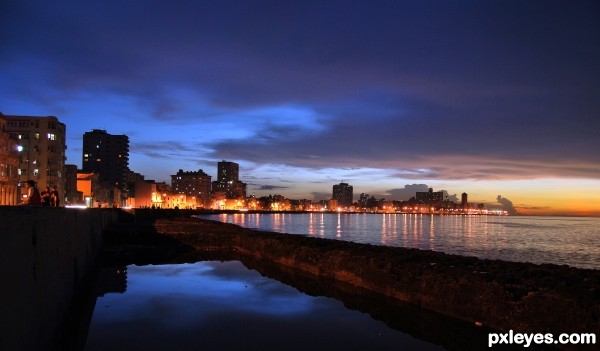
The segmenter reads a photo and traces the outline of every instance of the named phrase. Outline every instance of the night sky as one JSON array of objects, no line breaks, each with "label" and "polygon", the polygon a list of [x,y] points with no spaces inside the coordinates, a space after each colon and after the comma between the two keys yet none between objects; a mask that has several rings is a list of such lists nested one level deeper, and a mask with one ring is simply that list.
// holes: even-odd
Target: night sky
[{"label": "night sky", "polygon": [[430,187],[453,194],[469,193],[469,201],[516,207],[521,214],[600,214],[600,1],[215,1],[153,0],[85,1],[77,0],[38,1],[6,0],[0,2],[0,110],[3,114],[56,116],[67,125],[67,163],[81,166],[82,133],[102,128],[113,134],[127,134],[130,139],[130,169],[157,181],[166,181],[181,168],[187,171],[202,169],[215,179],[218,160],[239,162],[241,179],[248,184],[248,195],[282,194],[291,198],[325,199],[331,197],[332,185],[344,181],[354,186],[355,197],[362,192],[388,199],[405,199]]}]

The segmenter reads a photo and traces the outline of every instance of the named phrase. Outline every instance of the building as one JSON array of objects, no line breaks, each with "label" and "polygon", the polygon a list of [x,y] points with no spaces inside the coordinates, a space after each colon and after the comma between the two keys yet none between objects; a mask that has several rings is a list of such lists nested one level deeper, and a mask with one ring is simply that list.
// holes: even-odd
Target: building
[{"label": "building", "polygon": [[329,199],[331,200],[327,200],[325,208],[329,211],[336,211],[341,208],[340,207],[339,201],[336,199]]},{"label": "building", "polygon": [[434,193],[433,188],[429,188],[428,192],[416,192],[416,199],[418,202],[422,202],[423,204],[434,205],[438,204],[444,201],[444,193],[443,191],[435,192]]},{"label": "building", "polygon": [[236,163],[223,160],[224,161],[218,162],[218,171],[217,180],[213,182],[212,189],[212,193],[220,192],[225,194],[226,198],[232,199],[239,198],[246,198],[246,184],[240,181],[239,180],[239,165]]},{"label": "building", "polygon": [[19,162],[18,175],[19,185],[18,190],[19,198],[26,194],[25,181],[34,180],[39,188],[54,187],[62,200],[65,193],[65,181],[64,177],[66,154],[66,126],[54,116],[41,117],[34,116],[1,115],[6,122],[5,129],[11,136],[17,140],[17,146],[19,153]]},{"label": "building", "polygon": [[359,198],[358,205],[363,208],[367,208],[368,206],[369,198],[370,198],[369,194],[363,193],[361,193]]},{"label": "building", "polygon": [[6,131],[6,127],[7,121],[2,118],[2,114],[0,114],[0,205],[14,205],[18,204],[18,196],[17,192],[19,180],[18,174],[19,164],[19,154],[17,148],[17,139]]},{"label": "building", "polygon": [[83,204],[83,193],[77,190],[78,169],[76,165],[65,165],[65,188],[64,205],[79,205]]},{"label": "building", "polygon": [[337,200],[339,207],[344,207],[351,206],[353,202],[353,187],[346,183],[342,183],[333,185],[333,199]]},{"label": "building", "polygon": [[123,206],[122,200],[123,198],[122,190],[113,186],[106,182],[100,180],[100,177],[98,173],[89,173],[77,172],[77,190],[82,198],[82,202],[77,203],[79,204],[83,203],[86,207],[119,207]]},{"label": "building", "polygon": [[95,204],[94,201],[98,192],[99,184],[99,175],[94,173],[84,173],[78,172],[77,174],[76,189],[78,193],[80,193],[82,198],[80,203],[82,203],[87,207],[97,207],[102,203]]},{"label": "building", "polygon": [[467,209],[469,207],[468,204],[468,197],[467,193],[462,193],[461,198],[461,208],[463,209]]},{"label": "building", "polygon": [[133,206],[134,202],[129,201],[129,199],[137,197],[135,191],[137,182],[140,182],[145,180],[145,176],[139,173],[129,170],[126,174],[126,187],[127,189],[125,205],[129,206]]},{"label": "building", "polygon": [[122,190],[126,189],[126,176],[129,170],[128,159],[129,161],[129,138],[125,135],[112,135],[103,130],[94,129],[90,132],[83,133],[83,148],[82,173],[99,173],[100,181],[109,183],[109,185]]},{"label": "building", "polygon": [[175,175],[171,175],[171,185],[173,193],[186,195],[189,198],[195,198],[197,203],[203,206],[207,206],[210,204],[211,184],[211,177],[202,170],[184,172],[181,168]]},{"label": "building", "polygon": [[135,207],[144,208],[159,207],[162,202],[161,198],[161,194],[157,191],[157,187],[155,182],[151,180],[137,180],[135,183],[135,199],[129,198],[128,201],[129,201],[128,205]]},{"label": "building", "polygon": [[239,181],[239,164],[233,162],[229,162],[224,160],[218,163],[218,173],[217,180],[220,182],[232,182]]}]

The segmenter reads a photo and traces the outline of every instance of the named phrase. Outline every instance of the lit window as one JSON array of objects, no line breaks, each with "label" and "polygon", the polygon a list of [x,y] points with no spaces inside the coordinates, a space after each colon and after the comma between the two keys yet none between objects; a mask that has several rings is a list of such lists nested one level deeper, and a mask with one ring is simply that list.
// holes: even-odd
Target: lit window
[{"label": "lit window", "polygon": [[48,140],[56,140],[56,135],[52,133],[49,133],[47,134]]}]

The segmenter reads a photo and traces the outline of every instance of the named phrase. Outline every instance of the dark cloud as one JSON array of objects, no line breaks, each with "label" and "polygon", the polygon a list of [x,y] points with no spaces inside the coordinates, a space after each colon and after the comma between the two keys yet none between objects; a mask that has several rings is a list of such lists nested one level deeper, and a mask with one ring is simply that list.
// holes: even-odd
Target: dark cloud
[{"label": "dark cloud", "polygon": [[444,194],[444,199],[446,199],[451,202],[457,203],[461,201],[459,199],[457,195],[458,194],[449,194],[448,191],[444,190],[442,190]]},{"label": "dark cloud", "polygon": [[402,200],[404,201],[416,196],[416,192],[428,192],[429,186],[425,184],[407,184],[402,188],[389,190],[388,192],[392,197],[392,199],[398,200]]},{"label": "dark cloud", "polygon": [[328,200],[332,198],[332,192],[326,193],[328,192],[311,192],[312,198],[315,201]]},{"label": "dark cloud", "polygon": [[498,194],[497,198],[497,202],[501,204],[503,208],[503,209],[507,211],[509,215],[516,215],[518,212],[511,201],[506,198],[505,198]]},{"label": "dark cloud", "polygon": [[[259,164],[271,163],[314,169],[360,167],[393,170],[399,179],[526,179],[543,177],[600,178],[600,118],[600,20],[600,3],[587,1],[554,2],[540,1],[481,2],[317,1],[286,2],[276,1],[232,1],[198,2],[183,0],[77,2],[64,1],[5,1],[0,12],[0,34],[4,48],[0,60],[0,104],[24,100],[59,112],[70,110],[58,102],[93,97],[118,96],[136,105],[139,113],[131,119],[152,118],[173,125],[202,121],[213,123],[227,114],[232,125],[254,126],[249,136],[212,139],[189,146],[180,141],[170,144],[148,140],[132,143],[132,151],[156,158],[232,159]],[[296,122],[282,125],[261,116],[245,113],[250,108],[295,105],[312,112],[311,118],[295,117]],[[189,135],[208,133],[196,128]],[[183,136],[170,135],[176,141]]]},{"label": "dark cloud", "polygon": [[135,141],[130,143],[130,148],[135,151],[135,153],[146,155],[152,158],[165,159],[171,158],[177,156],[183,156],[197,153],[197,148],[184,142],[170,141],[164,141],[142,142]]},{"label": "dark cloud", "polygon": [[274,190],[284,190],[289,188],[290,187],[273,185],[268,185],[262,184],[264,185],[259,185],[255,184],[254,186],[256,190],[265,190],[269,191]]},{"label": "dark cloud", "polygon": [[487,117],[478,118],[474,113],[467,111],[463,114],[449,111],[445,116],[428,113],[419,118],[420,111],[412,111],[409,116],[400,114],[396,117],[375,119],[369,118],[357,119],[341,117],[327,122],[325,131],[304,136],[300,141],[280,138],[274,133],[277,148],[252,140],[228,141],[211,145],[215,155],[250,160],[254,162],[273,162],[314,168],[358,166],[396,169],[399,177],[413,179],[515,179],[548,177],[600,178],[600,166],[596,150],[600,149],[600,122],[574,119],[567,113],[560,115],[543,114],[532,116],[516,110],[506,114],[504,119],[500,112],[490,112]]}]

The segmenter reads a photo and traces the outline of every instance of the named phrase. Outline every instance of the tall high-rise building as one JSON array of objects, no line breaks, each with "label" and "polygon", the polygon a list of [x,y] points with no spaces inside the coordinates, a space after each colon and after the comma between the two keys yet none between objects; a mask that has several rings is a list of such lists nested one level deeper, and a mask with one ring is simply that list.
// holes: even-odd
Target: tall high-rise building
[{"label": "tall high-rise building", "polygon": [[112,186],[121,189],[126,189],[126,175],[129,170],[128,164],[129,156],[129,138],[125,135],[112,135],[103,130],[94,129],[90,132],[83,133],[83,149],[82,172],[87,173],[99,173],[100,181],[107,182]]},{"label": "tall high-rise building", "polygon": [[225,193],[227,198],[235,198],[246,197],[246,184],[239,180],[239,163],[224,161],[218,162],[218,171],[217,180],[213,183],[212,192],[221,192]]},{"label": "tall high-rise building", "polygon": [[12,137],[17,139],[18,150],[20,155],[18,172],[19,184],[18,194],[21,198],[26,192],[24,182],[28,180],[34,180],[40,190],[47,186],[55,188],[61,199],[64,198],[65,181],[64,176],[66,155],[66,126],[54,116],[29,116],[1,115],[6,122],[5,129]]},{"label": "tall high-rise building", "polygon": [[353,186],[343,182],[339,184],[333,185],[333,199],[337,200],[339,206],[351,206],[353,201]]},{"label": "tall high-rise building", "polygon": [[467,193],[462,193],[461,198],[461,205],[462,209],[467,209],[469,207],[468,202],[468,197]]},{"label": "tall high-rise building", "polygon": [[229,162],[224,160],[218,163],[218,172],[217,181],[222,182],[234,182],[239,181],[239,164],[233,162]]},{"label": "tall high-rise building", "polygon": [[172,191],[177,194],[184,194],[189,197],[195,197],[198,204],[207,205],[209,204],[211,189],[211,177],[202,170],[185,172],[181,168],[175,175],[171,175],[171,183]]}]

